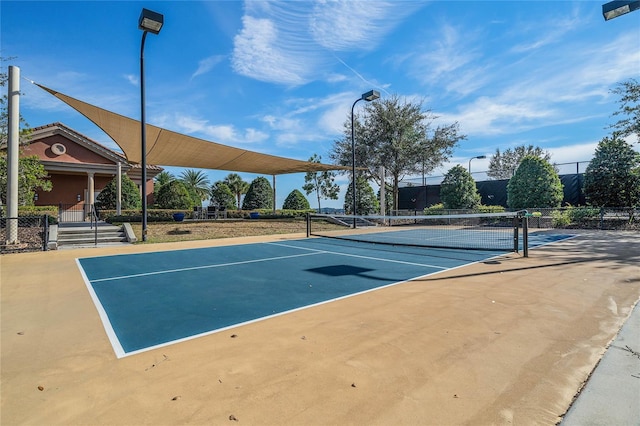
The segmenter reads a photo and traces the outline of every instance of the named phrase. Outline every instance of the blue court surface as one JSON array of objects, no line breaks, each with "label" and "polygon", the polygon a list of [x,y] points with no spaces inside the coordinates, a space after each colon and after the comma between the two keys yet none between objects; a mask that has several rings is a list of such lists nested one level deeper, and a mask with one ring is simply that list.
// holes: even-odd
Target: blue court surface
[{"label": "blue court surface", "polygon": [[[118,358],[220,331],[244,324],[380,288],[492,258],[501,254],[494,251],[463,251],[376,245],[314,238],[300,240],[96,257],[77,259],[78,265]],[[543,245],[572,236],[560,235],[535,237],[532,233],[529,246]]]}]

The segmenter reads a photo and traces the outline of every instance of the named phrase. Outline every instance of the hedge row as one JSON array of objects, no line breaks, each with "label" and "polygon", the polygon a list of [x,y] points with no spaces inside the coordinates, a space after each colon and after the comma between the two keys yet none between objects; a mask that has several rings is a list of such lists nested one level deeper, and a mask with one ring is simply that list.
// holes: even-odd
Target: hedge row
[{"label": "hedge row", "polygon": [[424,209],[424,215],[440,215],[461,214],[494,213],[501,213],[507,210],[502,206],[486,206],[482,205],[474,209],[461,209],[457,210],[451,209],[445,209],[442,203],[440,203]]},{"label": "hedge row", "polygon": [[[242,210],[226,210],[226,219],[246,219],[250,218],[250,213],[258,212],[260,219],[278,219],[304,217],[307,213],[313,210],[278,210],[274,213],[272,209],[259,209],[250,211]],[[100,219],[110,223],[142,222],[142,214],[141,210],[122,210],[120,215],[116,215],[116,210],[99,210]],[[174,221],[173,215],[177,213],[181,213],[185,214],[185,219],[191,219],[193,212],[186,210],[152,209],[147,209],[147,222],[159,222]]]}]

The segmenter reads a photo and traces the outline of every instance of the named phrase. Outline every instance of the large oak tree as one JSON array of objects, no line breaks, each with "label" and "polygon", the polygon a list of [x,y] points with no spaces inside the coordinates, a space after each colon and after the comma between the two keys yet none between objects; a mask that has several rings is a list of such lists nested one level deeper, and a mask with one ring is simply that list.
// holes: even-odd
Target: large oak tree
[{"label": "large oak tree", "polygon": [[[424,110],[422,102],[408,102],[395,95],[364,105],[362,114],[354,115],[355,147],[356,166],[359,170],[355,174],[362,174],[367,179],[372,179],[379,185],[383,185],[379,168],[384,167],[388,177],[392,180],[394,210],[398,205],[398,183],[405,175],[417,173],[428,173],[446,161],[452,155],[454,147],[466,136],[459,133],[459,126],[457,122],[450,124],[440,124],[433,128],[434,122],[438,117],[429,110]],[[344,138],[335,141],[330,156],[334,163],[342,165],[352,165],[351,121],[349,118],[344,126]]]}]

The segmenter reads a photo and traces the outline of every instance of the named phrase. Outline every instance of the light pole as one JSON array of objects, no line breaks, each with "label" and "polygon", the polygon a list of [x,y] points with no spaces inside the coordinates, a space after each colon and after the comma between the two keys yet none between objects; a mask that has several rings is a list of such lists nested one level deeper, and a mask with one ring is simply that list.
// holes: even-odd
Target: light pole
[{"label": "light pole", "polygon": [[471,160],[476,159],[485,159],[486,157],[486,155],[482,155],[480,156],[472,157],[469,161],[468,170],[471,175]]},{"label": "light pole", "polygon": [[355,106],[359,101],[364,100],[368,102],[378,99],[380,97],[380,93],[373,90],[371,90],[361,95],[361,98],[357,99],[353,104],[351,110],[351,130],[352,152],[352,202],[353,200],[352,208],[354,217],[353,222],[353,226],[355,230],[356,227],[356,179],[355,156],[355,139],[354,116],[354,110]]},{"label": "light pole", "polygon": [[146,139],[145,116],[145,95],[144,72],[144,49],[147,32],[158,35],[163,25],[163,15],[144,8],[143,7],[139,20],[139,29],[144,30],[141,41],[140,60],[140,77],[141,99],[141,175],[142,209],[142,241],[147,241],[147,208],[146,185]]},{"label": "light pole", "polygon": [[607,3],[602,6],[602,11],[605,21],[607,21],[636,10],[640,9],[640,0],[634,1],[612,1]]}]

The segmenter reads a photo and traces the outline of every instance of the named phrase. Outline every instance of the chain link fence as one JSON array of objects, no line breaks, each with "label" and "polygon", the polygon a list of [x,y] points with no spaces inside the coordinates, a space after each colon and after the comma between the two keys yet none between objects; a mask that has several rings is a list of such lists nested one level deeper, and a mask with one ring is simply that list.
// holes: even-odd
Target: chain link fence
[{"label": "chain link fence", "polygon": [[[529,214],[529,227],[535,229],[589,229],[612,230],[629,230],[640,231],[640,208],[609,208],[587,207],[562,207],[560,208],[530,208],[526,209]],[[429,208],[424,210],[395,210],[390,213],[395,216],[410,216],[427,214],[448,215],[453,215],[479,213],[488,213],[502,211],[509,211],[509,209],[479,209],[475,210],[467,209],[453,209]]]},{"label": "chain link fence", "polygon": [[[23,216],[15,218],[10,218],[4,217],[0,218],[0,254],[47,250],[49,222],[49,215],[41,215],[39,216]],[[14,235],[9,235],[15,233]]]},{"label": "chain link fence", "polygon": [[527,209],[531,215],[529,218],[529,228],[535,228],[591,229],[610,230],[631,230],[640,231],[640,208],[608,208],[586,207],[568,207],[564,208],[557,208]]}]

